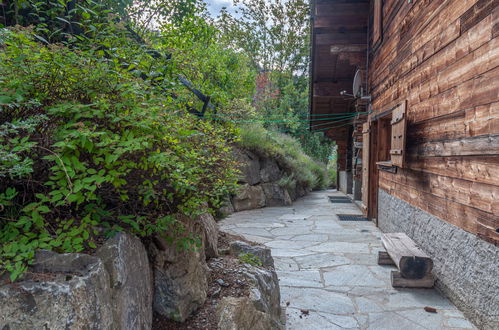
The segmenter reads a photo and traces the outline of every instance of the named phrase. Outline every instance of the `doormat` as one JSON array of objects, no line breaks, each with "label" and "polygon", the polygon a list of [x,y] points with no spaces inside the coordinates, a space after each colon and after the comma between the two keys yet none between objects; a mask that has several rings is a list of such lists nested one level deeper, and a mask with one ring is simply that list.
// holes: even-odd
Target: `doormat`
[{"label": "doormat", "polygon": [[352,203],[351,199],[347,197],[337,196],[329,196],[329,199],[331,203]]},{"label": "doormat", "polygon": [[368,218],[364,217],[361,215],[357,215],[341,214],[336,215],[339,217],[340,221],[370,221]]}]

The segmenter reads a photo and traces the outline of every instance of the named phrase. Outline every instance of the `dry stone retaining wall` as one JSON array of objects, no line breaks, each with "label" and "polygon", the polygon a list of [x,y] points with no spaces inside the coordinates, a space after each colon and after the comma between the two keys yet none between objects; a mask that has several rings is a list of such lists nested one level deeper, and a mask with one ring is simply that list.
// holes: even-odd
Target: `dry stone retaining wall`
[{"label": "dry stone retaining wall", "polygon": [[238,212],[240,211],[261,208],[267,206],[277,206],[290,205],[292,201],[303,196],[308,192],[305,188],[298,185],[293,189],[282,187],[278,181],[286,175],[285,171],[281,168],[276,160],[258,155],[250,151],[236,148],[233,150],[235,159],[240,163],[241,176],[239,182],[241,185],[236,195],[231,198],[230,205],[226,205],[221,211],[225,214],[229,214],[234,211]]},{"label": "dry stone retaining wall", "polygon": [[[211,215],[206,214],[194,220],[186,218],[181,219],[187,231],[201,237],[203,242],[203,248],[194,250],[178,249],[175,244],[169,244],[159,235],[147,241],[146,245],[130,234],[120,233],[105,242],[93,255],[83,254],[62,254],[46,251],[39,252],[26,280],[12,284],[0,284],[0,329],[6,330],[43,329],[136,329],[141,330],[152,329],[153,311],[177,321],[184,321],[203,305],[207,297],[209,271],[205,258],[218,256],[218,226]],[[255,329],[282,329],[279,284],[273,266],[273,260],[269,249],[249,245],[243,242],[237,242],[231,245],[231,252],[237,256],[241,253],[251,253],[260,258],[266,269],[246,264],[240,269],[250,286],[250,296],[242,298],[223,298],[219,306],[220,316],[219,329],[243,329],[250,325]]]}]

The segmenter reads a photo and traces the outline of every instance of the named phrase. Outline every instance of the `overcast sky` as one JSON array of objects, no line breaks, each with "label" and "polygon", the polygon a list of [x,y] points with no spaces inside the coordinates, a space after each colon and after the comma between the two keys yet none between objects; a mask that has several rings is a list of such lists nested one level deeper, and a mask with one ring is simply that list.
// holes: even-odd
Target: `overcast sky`
[{"label": "overcast sky", "polygon": [[222,7],[226,7],[230,10],[232,8],[234,8],[232,1],[233,0],[205,0],[205,1],[208,5],[208,7],[213,16],[217,16],[219,13]]}]

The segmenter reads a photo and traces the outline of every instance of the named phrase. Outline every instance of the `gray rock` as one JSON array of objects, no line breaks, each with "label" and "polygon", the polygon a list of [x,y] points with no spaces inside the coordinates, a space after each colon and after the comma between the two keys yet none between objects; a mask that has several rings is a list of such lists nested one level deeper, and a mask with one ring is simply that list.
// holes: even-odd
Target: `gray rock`
[{"label": "gray rock", "polygon": [[278,206],[291,205],[292,203],[291,197],[286,189],[281,187],[275,183],[266,183],[262,185],[265,196],[265,201],[266,206]]},{"label": "gray rock", "polygon": [[265,195],[263,190],[261,186],[253,186],[245,185],[241,186],[237,195],[233,197],[232,202],[235,212],[265,207]]},{"label": "gray rock", "polygon": [[110,282],[103,263],[99,258],[83,254],[59,254],[47,252],[37,254],[36,261],[32,268],[32,272],[51,272],[49,279],[38,282],[28,281],[0,286],[0,329],[114,329]]},{"label": "gray rock", "polygon": [[241,271],[246,280],[245,281],[249,286],[250,293],[249,297],[236,298],[230,297],[223,298],[218,307],[220,315],[218,329],[280,329],[284,328],[281,320],[280,291],[278,278],[275,271],[262,269],[246,264]]},{"label": "gray rock", "polygon": [[[148,254],[153,265],[154,275],[154,288],[153,309],[160,314],[174,320],[183,322],[195,311],[204,304],[206,299],[208,286],[207,281],[207,276],[208,268],[206,264],[204,249],[188,250],[183,249],[179,250],[175,244],[169,245],[160,237],[156,237],[153,244],[149,244],[148,249]],[[200,223],[187,219],[182,220],[187,231],[196,234],[201,235]]]},{"label": "gray rock", "polygon": [[250,151],[234,148],[233,150],[234,156],[237,162],[239,162],[239,168],[241,172],[241,176],[238,182],[245,183],[251,185],[255,185],[261,181],[260,174],[260,164],[259,157]]},{"label": "gray rock", "polygon": [[129,234],[119,232],[116,236],[109,240],[97,251],[96,255],[103,261],[105,268],[110,276],[110,282],[112,307],[114,320],[113,325],[115,329],[150,329],[152,325],[152,300],[153,296],[152,279],[152,272],[150,267],[146,250],[144,246],[139,239]]},{"label": "gray rock", "polygon": [[231,199],[228,196],[227,198],[223,205],[219,208],[217,216],[218,218],[218,214],[221,218],[223,218],[232,214],[235,212]]},{"label": "gray rock", "polygon": [[312,190],[304,188],[301,184],[297,184],[296,187],[296,198],[299,198],[304,196]]},{"label": "gray rock", "polygon": [[246,264],[243,274],[250,286],[250,295],[249,297],[256,309],[261,312],[269,314],[273,324],[273,328],[279,328],[281,320],[280,292],[278,276],[274,270],[267,270],[255,267]]},{"label": "gray rock", "polygon": [[295,201],[298,197],[296,190],[296,185],[295,185],[291,187],[287,187],[286,189],[292,201]]},{"label": "gray rock", "polygon": [[260,173],[260,177],[262,182],[265,183],[278,181],[281,177],[282,175],[276,160],[266,158],[261,161],[260,168],[261,166]]},{"label": "gray rock", "polygon": [[205,254],[207,258],[214,258],[219,256],[218,247],[218,228],[215,220],[211,214],[205,213],[198,218],[198,221],[201,223],[203,231],[203,242],[205,250]]},{"label": "gray rock", "polygon": [[225,287],[229,287],[230,285],[222,279],[217,279],[216,281],[220,286]]},{"label": "gray rock", "polygon": [[230,253],[235,256],[238,256],[242,254],[251,254],[259,258],[263,266],[268,267],[274,267],[274,260],[271,254],[271,250],[263,246],[253,246],[241,241],[234,241],[230,243]]},{"label": "gray rock", "polygon": [[248,297],[242,297],[238,298],[232,297],[224,297],[220,302],[217,308],[219,316],[218,330],[263,330],[274,329],[272,320],[269,314],[257,310]]}]

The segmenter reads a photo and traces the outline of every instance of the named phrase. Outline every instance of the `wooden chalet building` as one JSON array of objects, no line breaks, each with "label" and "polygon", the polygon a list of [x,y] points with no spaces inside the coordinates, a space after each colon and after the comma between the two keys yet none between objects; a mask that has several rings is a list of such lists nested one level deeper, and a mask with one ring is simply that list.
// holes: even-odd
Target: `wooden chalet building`
[{"label": "wooden chalet building", "polygon": [[[480,328],[499,329],[499,40],[499,0],[312,0],[311,118],[339,118],[319,125],[311,124],[311,130],[322,130],[338,144],[339,189],[359,200],[367,217],[373,220],[384,232],[405,232],[434,259],[437,284]],[[358,113],[355,117],[340,122],[344,113]]]}]

